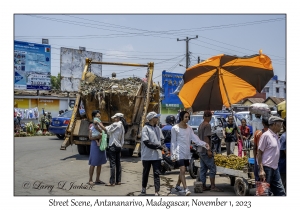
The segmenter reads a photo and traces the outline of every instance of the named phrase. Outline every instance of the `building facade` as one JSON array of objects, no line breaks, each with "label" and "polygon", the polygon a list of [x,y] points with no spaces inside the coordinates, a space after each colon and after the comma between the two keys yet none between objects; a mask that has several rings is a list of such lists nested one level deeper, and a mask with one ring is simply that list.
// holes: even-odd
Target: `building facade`
[{"label": "building facade", "polygon": [[286,81],[282,81],[278,80],[278,76],[276,74],[267,84],[262,91],[262,93],[266,93],[266,97],[268,98],[269,97],[286,98]]},{"label": "building facade", "polygon": [[45,112],[51,112],[52,117],[57,117],[60,110],[67,110],[65,109],[71,110],[72,108],[70,105],[74,104],[76,99],[76,92],[70,93],[69,94],[65,93],[55,93],[47,91],[41,91],[38,96],[35,91],[23,90],[25,91],[19,90],[14,91],[14,112],[21,113],[21,123],[26,123],[31,121],[35,123],[39,123],[43,112],[43,107]]}]

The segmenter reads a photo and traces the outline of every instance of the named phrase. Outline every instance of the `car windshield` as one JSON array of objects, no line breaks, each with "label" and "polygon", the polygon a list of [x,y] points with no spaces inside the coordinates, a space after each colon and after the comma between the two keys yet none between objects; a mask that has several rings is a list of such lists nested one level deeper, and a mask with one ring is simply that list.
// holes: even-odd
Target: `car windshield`
[{"label": "car windshield", "polygon": [[72,114],[72,111],[68,111],[66,112],[59,116],[59,117],[70,118],[71,118]]},{"label": "car windshield", "polygon": [[[194,115],[196,116],[191,115],[190,118],[189,122],[188,120],[188,125],[193,126],[198,126],[202,123],[204,119],[203,120],[203,115]],[[213,116],[210,122],[210,123],[212,127],[215,126],[215,120]]]}]

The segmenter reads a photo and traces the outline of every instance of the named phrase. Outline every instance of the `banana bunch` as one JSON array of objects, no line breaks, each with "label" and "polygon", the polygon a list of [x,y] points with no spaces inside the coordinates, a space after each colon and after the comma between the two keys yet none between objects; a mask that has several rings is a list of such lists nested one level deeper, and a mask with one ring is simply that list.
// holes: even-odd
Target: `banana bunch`
[{"label": "banana bunch", "polygon": [[241,170],[247,165],[248,161],[248,160],[247,156],[242,157],[238,157],[238,156],[232,154],[228,156],[225,156],[220,154],[216,154],[214,157],[215,162],[216,166],[220,166],[223,167],[237,170]]}]

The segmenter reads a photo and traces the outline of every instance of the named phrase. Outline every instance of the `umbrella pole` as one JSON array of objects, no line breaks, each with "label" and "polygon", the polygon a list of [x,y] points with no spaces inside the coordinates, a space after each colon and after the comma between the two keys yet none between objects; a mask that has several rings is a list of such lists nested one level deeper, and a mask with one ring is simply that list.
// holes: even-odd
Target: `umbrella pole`
[{"label": "umbrella pole", "polygon": [[[223,77],[223,74],[220,73],[220,69],[219,72],[219,74],[221,78],[222,83],[227,97],[230,107],[232,115],[237,127],[238,134],[241,136],[240,130],[238,128],[236,118],[235,119],[234,115],[231,102],[230,103],[230,99],[225,85]],[[250,157],[250,152],[251,151],[247,150],[247,155],[249,159]],[[245,146],[244,141],[241,139],[243,143],[243,150],[244,152]]]}]

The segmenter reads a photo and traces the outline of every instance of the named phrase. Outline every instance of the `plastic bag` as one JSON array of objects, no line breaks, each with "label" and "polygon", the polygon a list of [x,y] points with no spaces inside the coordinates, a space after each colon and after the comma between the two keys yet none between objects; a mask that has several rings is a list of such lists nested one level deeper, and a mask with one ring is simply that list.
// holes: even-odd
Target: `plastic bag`
[{"label": "plastic bag", "polygon": [[266,182],[258,181],[256,181],[256,196],[269,196],[270,186],[270,184]]},{"label": "plastic bag", "polygon": [[267,115],[270,113],[270,110],[267,104],[261,103],[255,103],[251,105],[249,109],[250,113],[254,114]]},{"label": "plastic bag", "polygon": [[102,133],[102,138],[101,143],[99,148],[101,151],[105,151],[107,147],[107,135],[103,130]]}]

